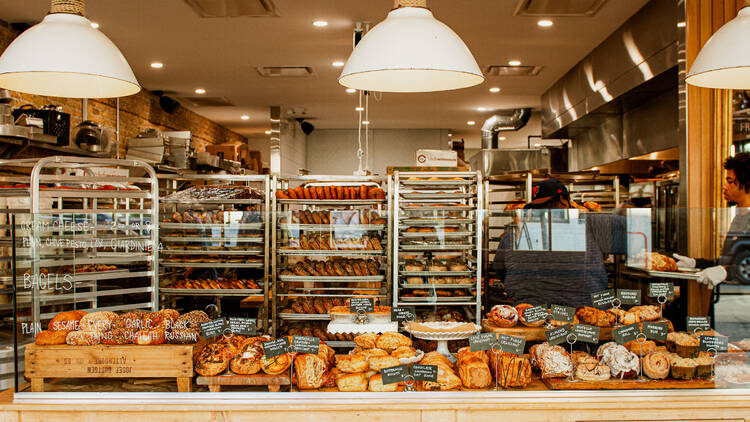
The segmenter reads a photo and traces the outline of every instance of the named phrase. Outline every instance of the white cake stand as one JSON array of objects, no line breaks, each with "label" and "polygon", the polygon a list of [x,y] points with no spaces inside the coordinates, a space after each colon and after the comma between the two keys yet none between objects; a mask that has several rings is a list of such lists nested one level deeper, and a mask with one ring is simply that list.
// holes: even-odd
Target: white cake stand
[{"label": "white cake stand", "polygon": [[448,341],[463,340],[473,335],[481,330],[481,326],[474,324],[474,331],[462,331],[458,332],[449,330],[465,323],[453,322],[426,322],[420,324],[438,330],[445,330],[444,332],[438,331],[432,331],[426,332],[414,330],[410,330],[408,324],[405,329],[414,337],[425,340],[438,341],[437,351],[448,358],[453,364],[457,360],[450,352],[448,346]]}]

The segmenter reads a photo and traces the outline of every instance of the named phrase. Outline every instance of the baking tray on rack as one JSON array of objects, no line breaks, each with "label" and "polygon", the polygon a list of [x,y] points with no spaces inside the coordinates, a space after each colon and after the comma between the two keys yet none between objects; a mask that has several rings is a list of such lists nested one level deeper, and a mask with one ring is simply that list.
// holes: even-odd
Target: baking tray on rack
[{"label": "baking tray on rack", "polygon": [[193,205],[216,204],[263,204],[265,201],[262,199],[178,199],[160,198],[159,201],[165,204],[182,204]]},{"label": "baking tray on rack", "polygon": [[281,275],[277,278],[282,281],[295,282],[375,282],[382,281],[386,278],[384,275],[370,276],[297,276]]},{"label": "baking tray on rack", "polygon": [[690,280],[698,280],[700,276],[695,272],[677,272],[657,271],[649,270],[642,266],[636,266],[628,265],[627,268],[642,272],[648,275],[653,277],[668,278]]},{"label": "baking tray on rack", "polygon": [[340,206],[359,205],[366,205],[383,204],[387,202],[387,199],[349,200],[345,199],[341,200],[332,200],[323,199],[325,200],[301,199],[276,199],[277,203],[284,204],[315,205],[336,205]]},{"label": "baking tray on rack", "polygon": [[277,249],[277,255],[298,256],[352,256],[356,255],[373,256],[384,255],[385,251],[383,250],[311,250],[289,249]]},{"label": "baking tray on rack", "polygon": [[184,235],[182,236],[160,236],[160,239],[164,242],[186,243],[193,242],[199,243],[212,242],[221,242],[226,243],[226,242],[249,243],[263,243],[264,239],[263,235],[255,236],[241,236],[229,238],[223,237],[211,237],[189,236]]},{"label": "baking tray on rack", "polygon": [[328,341],[328,340],[324,342],[331,347],[336,348],[336,347],[343,348],[352,348],[356,346],[356,344],[352,341]]},{"label": "baking tray on rack", "polygon": [[231,250],[223,249],[212,250],[194,249],[184,249],[186,250],[169,249],[161,250],[159,254],[166,255],[254,255],[263,254],[264,252],[263,248],[256,248],[254,249]]},{"label": "baking tray on rack", "polygon": [[399,298],[400,302],[405,303],[409,302],[420,303],[431,303],[440,304],[444,303],[448,304],[458,302],[476,302],[476,296],[443,297],[434,296],[420,297],[406,297],[400,296]]},{"label": "baking tray on rack", "polygon": [[445,199],[469,199],[478,197],[475,193],[429,193],[407,192],[401,192],[400,197],[408,201],[399,201],[402,202],[410,202],[407,200],[425,200],[436,199],[440,200]]},{"label": "baking tray on rack", "polygon": [[475,180],[466,179],[456,180],[447,179],[435,180],[415,180],[401,179],[397,182],[402,185],[417,188],[421,187],[426,188],[433,188],[437,186],[443,187],[456,186],[462,186],[473,185],[477,183]]},{"label": "baking tray on rack", "polygon": [[292,320],[307,321],[326,320],[330,320],[331,318],[330,314],[309,314],[287,313],[280,313],[276,316],[283,320]]},{"label": "baking tray on rack", "polygon": [[[370,288],[366,288],[360,287],[356,288],[326,287],[287,287],[287,291],[324,291],[347,292],[353,292],[367,290],[379,290],[381,289]],[[385,293],[381,291],[380,293]]]},{"label": "baking tray on rack", "polygon": [[384,225],[365,225],[359,224],[355,225],[333,224],[297,224],[282,223],[278,225],[279,229],[287,231],[293,230],[312,231],[334,232],[345,231],[366,231],[385,230],[386,226]]},{"label": "baking tray on rack", "polygon": [[202,229],[221,228],[235,230],[239,229],[258,230],[264,229],[264,223],[239,223],[235,224],[229,223],[220,224],[220,223],[213,224],[191,223],[159,223],[159,229]]},{"label": "baking tray on rack", "polygon": [[462,237],[467,237],[474,236],[477,234],[474,232],[465,231],[459,232],[447,232],[443,231],[429,232],[404,232],[402,231],[398,237],[405,239],[443,237],[447,238]]},{"label": "baking tray on rack", "polygon": [[467,244],[447,245],[405,245],[399,244],[400,251],[449,251],[468,250],[472,250],[476,248],[476,245]]},{"label": "baking tray on rack", "polygon": [[466,271],[400,271],[399,274],[403,276],[421,276],[444,277],[450,277],[471,276],[476,274],[475,271],[468,270]]},{"label": "baking tray on rack", "polygon": [[159,288],[159,294],[170,295],[199,296],[236,296],[261,295],[263,294],[263,289],[193,289],[171,288]]},{"label": "baking tray on rack", "polygon": [[[295,293],[291,294],[278,294],[278,297],[334,297],[349,298],[353,296],[350,294],[341,295],[327,294],[304,294]],[[357,294],[356,297],[386,298],[386,295],[365,295]],[[357,289],[360,290],[378,290],[376,289]]]},{"label": "baking tray on rack", "polygon": [[463,224],[475,224],[477,220],[468,218],[456,218],[443,217],[439,218],[404,218],[399,220],[399,225],[402,227],[407,226],[451,226]]},{"label": "baking tray on rack", "polygon": [[418,206],[409,205],[405,206],[400,206],[401,211],[407,212],[416,211],[420,212],[429,211],[466,211],[466,212],[475,210],[477,206],[471,205],[436,205]]},{"label": "baking tray on rack", "polygon": [[476,288],[476,284],[414,284],[410,284],[402,283],[398,286],[405,289],[465,289]]},{"label": "baking tray on rack", "polygon": [[213,262],[166,262],[160,259],[160,265],[164,267],[173,267],[184,268],[188,267],[199,268],[264,268],[264,262],[252,262],[248,263],[240,262],[219,262],[221,261]]}]

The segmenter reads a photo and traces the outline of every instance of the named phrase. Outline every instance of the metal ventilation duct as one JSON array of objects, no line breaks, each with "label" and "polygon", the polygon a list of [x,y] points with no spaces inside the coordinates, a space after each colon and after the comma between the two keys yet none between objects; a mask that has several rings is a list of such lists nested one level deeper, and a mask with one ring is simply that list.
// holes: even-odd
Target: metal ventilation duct
[{"label": "metal ventilation duct", "polygon": [[551,17],[555,16],[576,17],[591,17],[595,15],[607,0],[519,0],[515,13],[516,16],[532,16]]},{"label": "metal ventilation duct", "polygon": [[223,18],[246,17],[275,17],[279,16],[276,8],[272,0],[184,0],[193,10],[199,16],[203,18]]},{"label": "metal ventilation duct", "polygon": [[509,112],[496,114],[487,119],[483,125],[481,130],[482,136],[482,149],[498,149],[498,133],[502,131],[517,131],[525,126],[528,122],[531,115],[531,109],[527,108],[511,110]]}]

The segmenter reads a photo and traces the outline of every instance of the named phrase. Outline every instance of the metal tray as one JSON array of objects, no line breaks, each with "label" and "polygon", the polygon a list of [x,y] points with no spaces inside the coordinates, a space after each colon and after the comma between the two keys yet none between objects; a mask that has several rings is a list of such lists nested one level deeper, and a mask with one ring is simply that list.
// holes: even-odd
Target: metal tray
[{"label": "metal tray", "polygon": [[182,199],[160,198],[159,201],[161,203],[178,204],[195,204],[199,205],[204,204],[263,204],[265,201],[262,199]]},{"label": "metal tray", "polygon": [[286,320],[313,321],[322,320],[330,320],[331,316],[328,314],[309,314],[287,313],[280,313],[277,315],[279,319]]},{"label": "metal tray", "polygon": [[235,262],[231,263],[223,262],[167,262],[160,260],[160,265],[164,267],[174,267],[183,268],[187,267],[200,268],[264,268],[264,262],[241,263]]},{"label": "metal tray", "polygon": [[445,232],[440,231],[436,232],[402,232],[399,236],[404,239],[423,238],[442,237],[446,238],[465,237],[472,237],[477,234],[474,232]]},{"label": "metal tray", "polygon": [[262,234],[258,236],[241,236],[229,238],[221,237],[211,237],[189,236],[160,236],[160,239],[164,242],[187,243],[194,242],[198,243],[215,242],[224,243],[228,242],[247,243],[264,243],[264,238]]},{"label": "metal tray", "polygon": [[197,296],[238,296],[263,295],[263,289],[192,289],[170,288],[160,288],[158,293],[165,295]]},{"label": "metal tray", "polygon": [[401,211],[405,212],[416,211],[420,212],[429,211],[472,211],[476,209],[476,206],[472,205],[461,206],[455,205],[442,205],[440,206],[400,206]]},{"label": "metal tray", "polygon": [[212,250],[200,250],[188,249],[184,250],[172,249],[167,249],[160,251],[160,254],[165,255],[173,255],[177,254],[182,255],[254,255],[263,254],[264,251],[261,247],[256,249],[228,250],[224,249]]},{"label": "metal tray", "polygon": [[362,256],[371,256],[384,255],[385,251],[383,250],[311,250],[289,249],[277,249],[277,255],[298,256],[355,256],[353,255]]},{"label": "metal tray", "polygon": [[400,302],[404,303],[409,302],[433,303],[438,304],[444,303],[467,302],[471,302],[476,303],[476,297],[472,296],[454,297],[439,297],[435,296],[421,297],[404,297],[400,296],[399,298]]},{"label": "metal tray", "polygon": [[476,275],[475,271],[468,270],[466,271],[400,271],[399,274],[403,276],[429,276],[448,277],[469,276]]},{"label": "metal tray", "polygon": [[386,203],[386,199],[350,200],[345,199],[341,200],[332,200],[294,199],[277,199],[276,201],[281,204],[317,205],[334,205],[338,206],[361,205],[369,205]]},{"label": "metal tray", "polygon": [[213,224],[191,223],[159,223],[159,229],[200,229],[221,228],[234,230],[239,229],[260,230],[264,229],[264,223],[239,223],[235,224],[227,223],[220,224],[220,223]]},{"label": "metal tray", "polygon": [[[366,290],[379,290],[381,289],[367,288],[355,288],[327,287],[329,288],[321,287],[287,287],[287,291],[324,291],[347,292],[352,292]],[[385,293],[381,291],[380,293]]]},{"label": "metal tray", "polygon": [[476,284],[409,284],[401,283],[399,287],[406,289],[466,289],[477,288]]},{"label": "metal tray", "polygon": [[404,218],[399,220],[399,227],[422,226],[452,226],[464,224],[475,224],[476,220],[468,218],[455,218],[443,217],[439,218]]},{"label": "metal tray", "polygon": [[336,347],[343,348],[352,348],[356,346],[356,344],[352,341],[328,341],[328,340],[324,342],[331,347],[336,348]]},{"label": "metal tray", "polygon": [[[347,294],[342,295],[328,294],[278,294],[278,297],[334,297],[349,298],[353,295]],[[358,293],[357,297],[365,297],[380,298],[384,298],[388,296],[384,295],[359,295]],[[363,290],[378,290],[376,289],[360,289]]]},{"label": "metal tray", "polygon": [[399,249],[402,251],[449,251],[468,250],[472,250],[477,247],[474,245],[459,244],[461,245],[399,245]]},{"label": "metal tray", "polygon": [[281,223],[277,226],[282,230],[288,231],[292,230],[315,231],[331,232],[350,231],[380,231],[385,230],[386,226],[384,225],[362,225],[326,224],[311,224]]},{"label": "metal tray", "polygon": [[398,183],[405,186],[420,187],[428,188],[427,187],[433,188],[436,186],[444,187],[451,186],[462,186],[473,185],[477,183],[475,180],[464,179],[462,180],[450,180],[446,179],[438,180],[412,180],[400,179]]},{"label": "metal tray", "polygon": [[674,272],[656,271],[648,270],[644,267],[640,266],[627,266],[628,268],[642,272],[646,273],[650,276],[655,277],[690,280],[698,280],[700,276],[696,273],[678,272]]},{"label": "metal tray", "polygon": [[[413,192],[402,192],[400,194],[401,198],[408,200],[418,200],[441,199],[468,199],[475,198],[478,196],[474,193],[431,193],[427,192],[423,193]],[[402,201],[405,202],[410,202],[408,201]]]},{"label": "metal tray", "polygon": [[385,279],[385,275],[369,276],[298,276],[278,275],[278,279],[282,281],[295,282],[313,281],[324,282],[373,282],[382,281]]}]

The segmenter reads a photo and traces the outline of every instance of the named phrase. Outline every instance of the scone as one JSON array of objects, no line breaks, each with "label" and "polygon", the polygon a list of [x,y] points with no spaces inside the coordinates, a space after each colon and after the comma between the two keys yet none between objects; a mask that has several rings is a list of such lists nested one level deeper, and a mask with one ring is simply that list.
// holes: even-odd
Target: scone
[{"label": "scone", "polygon": [[388,352],[385,352],[387,351],[380,349],[375,348],[371,349],[365,349],[357,351],[356,354],[358,354],[364,357],[368,360],[372,357],[377,356],[388,356]]},{"label": "scone", "polygon": [[386,350],[390,352],[402,346],[412,346],[412,342],[410,338],[396,332],[389,332],[383,334],[377,339],[376,346],[378,348]]},{"label": "scone", "polygon": [[336,378],[336,385],[341,392],[362,392],[367,391],[368,385],[368,380],[363,372],[358,372],[356,373],[347,373],[339,374]]},{"label": "scone", "polygon": [[354,338],[355,344],[363,349],[372,349],[376,347],[376,343],[378,339],[378,335],[374,333],[367,333],[365,334],[359,335]]},{"label": "scone", "polygon": [[370,370],[379,371],[383,369],[400,365],[400,361],[396,358],[392,356],[373,356],[368,359]]},{"label": "scone", "polygon": [[398,359],[404,358],[409,359],[407,358],[412,358],[416,356],[416,352],[412,347],[406,346],[402,346],[395,349],[395,350],[391,352],[391,356],[392,356]]},{"label": "scone", "polygon": [[[348,355],[340,356],[336,357],[336,368],[340,371],[344,373],[353,373],[364,372],[369,369],[369,365],[367,360],[365,357],[358,354],[353,355]],[[366,380],[365,378],[365,389],[366,387]]]},{"label": "scone", "polygon": [[397,391],[399,383],[383,384],[381,374],[375,374],[369,378],[368,390],[372,392],[393,392]]}]

